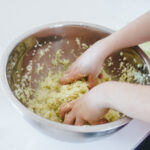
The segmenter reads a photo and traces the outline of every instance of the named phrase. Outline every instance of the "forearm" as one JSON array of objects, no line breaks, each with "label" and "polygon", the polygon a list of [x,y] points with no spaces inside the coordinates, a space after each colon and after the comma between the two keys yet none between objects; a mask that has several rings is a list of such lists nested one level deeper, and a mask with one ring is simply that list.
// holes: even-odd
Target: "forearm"
[{"label": "forearm", "polygon": [[97,46],[99,45],[101,49],[101,44],[103,43],[105,51],[104,52],[106,57],[112,53],[123,48],[131,47],[150,40],[150,11],[148,12],[142,16],[138,18],[134,21],[129,24],[120,30],[114,33],[103,40],[103,42],[97,42]]},{"label": "forearm", "polygon": [[101,85],[100,84],[102,92],[105,94],[105,102],[107,107],[115,109],[119,111],[132,118],[134,118],[149,122],[150,122],[150,87],[148,86],[139,85],[135,84],[130,84],[118,82],[108,82]]}]

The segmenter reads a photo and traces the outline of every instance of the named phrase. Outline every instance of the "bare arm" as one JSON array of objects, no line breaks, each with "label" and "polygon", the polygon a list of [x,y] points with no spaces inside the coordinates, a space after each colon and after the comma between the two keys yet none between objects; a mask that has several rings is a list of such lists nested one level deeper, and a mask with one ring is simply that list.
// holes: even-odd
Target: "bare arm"
[{"label": "bare arm", "polygon": [[150,40],[150,11],[138,18],[134,21],[130,23],[126,26],[120,30],[109,36],[110,37],[105,38],[104,42],[107,44],[107,47],[105,55],[107,56],[111,53],[123,48],[131,47],[142,43]]},{"label": "bare arm", "polygon": [[107,98],[105,99],[108,107],[113,108],[123,113],[132,118],[134,118],[145,121],[150,123],[150,87],[148,86],[144,86],[135,84],[131,84],[118,82],[107,82],[109,83],[105,83],[102,88],[103,88],[103,92],[105,93]]},{"label": "bare arm", "polygon": [[106,108],[112,108],[117,110],[132,118],[134,118],[145,121],[150,123],[150,87],[141,85],[125,83],[117,82],[106,82],[104,83],[99,85],[95,87],[86,94],[78,99],[67,104],[68,105],[64,104],[60,107],[60,113],[63,118],[64,116],[64,123],[69,124],[82,125],[86,123],[87,122],[94,125],[94,124],[98,124],[102,123],[101,120],[103,117],[105,113],[107,113],[108,109]]},{"label": "bare arm", "polygon": [[[122,112],[126,115],[131,117],[150,122],[150,86],[148,86],[133,84],[117,82],[108,82],[99,85],[95,87],[86,94],[77,100],[66,105],[65,104],[60,107],[60,113],[64,119],[64,123],[71,124],[79,125],[83,125],[85,122],[89,122],[91,124],[98,124],[100,119],[102,119],[107,110],[106,108],[113,108]],[[88,76],[88,80],[92,88],[94,86],[96,82],[95,82],[98,75],[99,71],[103,64],[105,58],[112,53],[123,48],[131,47],[146,41],[150,40],[150,12],[148,12],[131,23],[122,29],[116,32],[102,40],[97,42],[78,58],[71,66],[64,76],[61,81],[64,85],[80,78],[84,76]],[[69,113],[66,115],[64,114]]]},{"label": "bare arm", "polygon": [[97,76],[98,76],[100,70],[106,57],[112,53],[123,48],[131,47],[146,41],[150,40],[150,10],[149,12],[145,14],[129,24],[125,27],[124,28],[97,42],[92,46],[85,52],[70,66],[65,75],[61,80],[63,84],[66,84],[78,79],[84,76],[88,76],[88,80],[92,88],[95,85]]}]

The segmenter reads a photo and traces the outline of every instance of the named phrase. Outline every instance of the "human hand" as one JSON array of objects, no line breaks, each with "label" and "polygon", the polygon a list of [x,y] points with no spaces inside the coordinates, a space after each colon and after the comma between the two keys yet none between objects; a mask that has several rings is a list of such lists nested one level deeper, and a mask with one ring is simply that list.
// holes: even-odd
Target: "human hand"
[{"label": "human hand", "polygon": [[91,125],[93,125],[105,123],[108,121],[104,119],[103,120],[104,115],[108,112],[107,106],[105,102],[105,94],[99,91],[101,91],[101,85],[99,85],[95,87],[86,94],[76,100],[72,101],[68,103],[62,104],[59,109],[60,115],[63,119],[64,117],[64,123],[67,124],[83,125],[87,123],[88,123]]},{"label": "human hand", "polygon": [[97,84],[97,78],[100,72],[100,70],[103,64],[105,57],[105,45],[103,41],[103,40],[97,42],[83,53],[69,68],[66,72],[64,76],[62,77],[61,82],[62,84],[66,84],[74,81],[86,76],[88,77],[88,81],[91,88]]}]

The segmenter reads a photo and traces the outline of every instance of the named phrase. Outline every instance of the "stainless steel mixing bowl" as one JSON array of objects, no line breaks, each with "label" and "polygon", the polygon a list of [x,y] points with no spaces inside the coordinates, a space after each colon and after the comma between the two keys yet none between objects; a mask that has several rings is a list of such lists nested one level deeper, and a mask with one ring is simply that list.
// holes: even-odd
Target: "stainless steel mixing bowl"
[{"label": "stainless steel mixing bowl", "polygon": [[[4,91],[12,103],[21,114],[28,122],[39,130],[42,131],[48,135],[60,140],[78,142],[91,141],[110,134],[118,130],[130,122],[131,119],[127,117],[121,119],[113,122],[99,125],[89,126],[75,126],[63,124],[48,120],[32,112],[18,100],[15,96],[13,92],[14,88],[14,84],[18,82],[17,77],[16,70],[21,76],[25,73],[26,69],[25,69],[30,60],[36,61],[40,57],[38,54],[33,56],[32,53],[35,47],[37,51],[42,47],[46,47],[48,42],[53,42],[53,46],[49,54],[54,55],[57,49],[61,48],[65,50],[64,57],[66,58],[70,58],[73,62],[76,58],[69,54],[68,51],[73,48],[77,57],[86,49],[79,49],[79,48],[75,41],[76,38],[79,38],[82,43],[85,43],[90,46],[96,41],[105,37],[112,33],[113,31],[102,26],[85,23],[71,22],[65,22],[63,23],[50,24],[40,27],[39,27],[24,34],[17,39],[13,42],[5,49],[4,54],[1,60],[1,85]],[[124,54],[127,58],[127,62],[131,63],[136,67],[138,63],[145,64],[141,71],[145,73],[150,73],[150,62],[148,58],[144,53],[139,47],[131,47],[133,48],[124,49]],[[108,67],[108,63],[106,58],[105,65],[105,69],[116,81],[118,78],[120,73],[116,71],[112,73],[111,71],[114,67],[119,68],[119,62],[122,58],[118,52],[112,55],[114,66],[112,67]],[[42,76],[46,75],[48,68],[55,69],[56,71],[57,67],[53,68],[51,64],[47,54],[40,60],[46,64],[47,68],[44,69],[40,75],[32,74],[32,78],[38,79]],[[136,58],[137,63],[133,62],[133,58]],[[36,84],[31,85],[36,89]],[[40,46],[35,46],[38,42]],[[66,43],[69,39],[69,44]],[[20,69],[24,67],[24,70]],[[64,68],[59,68],[60,69]]]}]

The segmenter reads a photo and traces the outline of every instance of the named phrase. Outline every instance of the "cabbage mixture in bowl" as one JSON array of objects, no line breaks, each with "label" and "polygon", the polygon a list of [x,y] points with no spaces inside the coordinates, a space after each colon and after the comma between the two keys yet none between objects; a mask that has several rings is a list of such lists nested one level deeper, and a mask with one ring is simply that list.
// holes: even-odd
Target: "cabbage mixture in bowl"
[{"label": "cabbage mixture in bowl", "polygon": [[[60,80],[63,75],[65,71],[72,62],[67,58],[62,58],[64,51],[63,49],[58,49],[53,56],[49,55],[49,59],[51,64],[55,67],[60,66],[64,68],[64,70],[60,69],[55,70],[49,68],[45,76],[37,80],[36,79],[32,80],[32,76],[33,68],[36,75],[41,74],[45,68],[41,61],[37,62],[31,59],[26,67],[26,72],[20,79],[20,75],[16,73],[18,77],[19,82],[15,84],[14,92],[17,98],[28,108],[32,111],[41,116],[47,119],[52,120],[58,122],[63,122],[63,119],[60,117],[58,109],[61,104],[69,102],[75,100],[89,91],[88,83],[85,77],[72,83],[65,85],[61,85]],[[143,84],[147,77],[139,71],[133,66],[131,64],[123,65],[123,60],[120,63],[121,72],[121,76],[119,77],[119,81],[130,82],[134,80],[138,83]],[[107,122],[111,122],[119,119],[125,115],[115,110],[110,109],[108,113],[103,117]],[[44,47],[39,46],[37,42],[37,46],[38,46],[41,47],[39,53],[39,60],[50,52],[53,44],[54,43],[50,42]],[[98,79],[98,85],[104,82],[113,80],[111,76],[102,68],[100,77]],[[79,39],[75,39],[78,46],[86,50],[89,46],[84,43],[80,43]],[[111,67],[113,64],[112,59],[110,56],[108,59],[108,67]],[[71,55],[75,55],[73,49],[69,51]],[[36,55],[36,50],[32,50],[32,56]],[[36,88],[33,88],[32,82],[36,82]],[[123,57],[123,51],[119,54]],[[126,60],[125,56],[123,59]],[[67,40],[67,45],[69,42]],[[112,70],[112,72],[114,71],[116,70]]]}]

